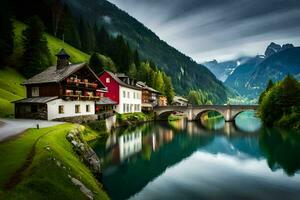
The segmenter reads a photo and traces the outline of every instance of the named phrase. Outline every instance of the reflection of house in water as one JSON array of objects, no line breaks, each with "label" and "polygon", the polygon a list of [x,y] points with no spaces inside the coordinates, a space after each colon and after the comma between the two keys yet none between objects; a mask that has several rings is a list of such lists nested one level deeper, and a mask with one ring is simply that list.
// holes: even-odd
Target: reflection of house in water
[{"label": "reflection of house in water", "polygon": [[137,131],[131,134],[125,134],[119,137],[118,141],[119,143],[119,152],[120,160],[121,162],[126,159],[135,154],[136,153],[140,152],[142,149],[142,135],[141,131]]},{"label": "reflection of house in water", "polygon": [[173,130],[162,128],[164,127],[159,127],[158,129],[154,130],[152,134],[147,135],[143,140],[143,143],[146,144],[151,145],[152,151],[157,151],[161,145],[162,147],[163,145],[172,141],[174,137],[174,133]]}]

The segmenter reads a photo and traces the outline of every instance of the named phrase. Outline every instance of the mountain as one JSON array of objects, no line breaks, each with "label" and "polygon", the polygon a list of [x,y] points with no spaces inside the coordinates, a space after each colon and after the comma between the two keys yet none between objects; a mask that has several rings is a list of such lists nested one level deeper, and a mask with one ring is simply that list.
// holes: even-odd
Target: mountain
[{"label": "mountain", "polygon": [[283,50],[268,57],[261,63],[257,66],[255,71],[250,78],[248,88],[254,90],[255,94],[259,94],[266,86],[268,80],[272,80],[275,82],[281,80],[289,74],[294,76],[297,78],[300,73],[300,47],[295,47],[289,48]]},{"label": "mountain", "polygon": [[287,44],[283,45],[282,46],[273,42],[272,42],[267,48],[265,52],[265,56],[268,57],[283,50],[290,48],[291,48],[295,47],[291,44]]},{"label": "mountain", "polygon": [[216,60],[211,61],[203,63],[203,65],[207,67],[217,78],[223,82],[228,78],[238,66],[246,62],[249,58],[247,57],[243,57],[233,60],[221,62],[219,62]]},{"label": "mountain", "polygon": [[251,78],[251,77],[255,70],[257,65],[258,65],[264,60],[264,56],[257,56],[253,58],[250,58],[244,63],[238,66],[234,71],[226,80],[224,83],[227,86],[235,90],[239,95],[250,98],[255,98],[255,95],[252,95],[252,91],[248,87],[248,82]]},{"label": "mountain", "polygon": [[96,23],[99,26],[104,26],[109,31],[111,35],[116,36],[119,34],[123,35],[133,49],[138,49],[143,59],[149,59],[155,62],[159,67],[165,71],[167,75],[171,76],[173,84],[177,93],[185,96],[190,89],[199,89],[207,92],[215,103],[224,103],[227,99],[227,89],[207,68],[200,64],[198,64],[189,57],[183,54],[163,41],[154,33],[137,20],[106,0],[63,0],[77,17],[82,17],[92,25]]},{"label": "mountain", "polygon": [[294,76],[299,79],[300,69],[300,47],[295,47],[291,44],[279,45],[272,42],[267,48],[264,56],[257,56],[248,60],[247,62],[243,64],[238,66],[225,82],[225,85],[233,89],[241,95],[248,98],[256,99],[265,88],[267,83],[270,79],[276,82],[283,79],[286,75],[290,74]]}]

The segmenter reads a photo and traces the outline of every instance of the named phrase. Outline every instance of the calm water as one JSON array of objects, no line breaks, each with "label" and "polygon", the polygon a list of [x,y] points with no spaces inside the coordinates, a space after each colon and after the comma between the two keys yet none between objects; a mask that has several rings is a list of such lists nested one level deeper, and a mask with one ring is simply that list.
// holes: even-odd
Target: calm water
[{"label": "calm water", "polygon": [[300,134],[286,131],[272,130],[261,127],[261,122],[250,113],[239,115],[235,125],[225,123],[222,119],[212,120],[205,122],[187,122],[183,121],[147,124],[133,128],[117,130],[107,141],[96,141],[91,143],[98,155],[103,158],[102,163],[104,169],[103,176],[103,181],[105,188],[112,199],[231,199],[286,199],[300,200]]}]

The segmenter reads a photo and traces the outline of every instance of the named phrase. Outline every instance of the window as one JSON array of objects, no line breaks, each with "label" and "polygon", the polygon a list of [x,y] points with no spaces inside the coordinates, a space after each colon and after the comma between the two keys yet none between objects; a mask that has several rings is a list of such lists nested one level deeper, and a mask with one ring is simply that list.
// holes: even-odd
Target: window
[{"label": "window", "polygon": [[123,96],[125,99],[126,95],[126,92],[124,90],[123,92]]},{"label": "window", "polygon": [[62,105],[61,104],[58,108],[59,114],[64,114],[64,106]]},{"label": "window", "polygon": [[80,105],[75,105],[75,113],[80,113]]},{"label": "window", "polygon": [[36,105],[32,105],[31,108],[31,112],[33,113],[37,113],[38,111],[38,106]]},{"label": "window", "polygon": [[130,92],[127,92],[127,98],[130,98]]},{"label": "window", "polygon": [[90,112],[90,105],[86,105],[86,112]]},{"label": "window", "polygon": [[136,97],[136,93],[134,91],[133,96],[134,100]]},{"label": "window", "polygon": [[129,112],[129,104],[127,104],[126,107],[127,108],[126,111]]},{"label": "window", "polygon": [[110,83],[110,78],[108,76],[106,79],[106,83]]},{"label": "window", "polygon": [[32,87],[32,96],[35,97],[39,96],[39,87]]},{"label": "window", "polygon": [[126,110],[126,104],[123,104],[123,111],[125,114]]}]

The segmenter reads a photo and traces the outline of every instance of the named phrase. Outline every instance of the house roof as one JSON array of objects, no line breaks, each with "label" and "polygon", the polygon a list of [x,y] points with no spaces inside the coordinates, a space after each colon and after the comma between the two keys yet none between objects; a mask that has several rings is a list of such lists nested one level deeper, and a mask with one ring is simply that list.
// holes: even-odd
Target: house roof
[{"label": "house roof", "polygon": [[115,105],[118,103],[114,101],[113,102],[110,98],[104,97],[102,97],[101,100],[97,101],[96,104],[97,105]]},{"label": "house roof", "polygon": [[102,91],[105,92],[106,90],[96,74],[90,69],[86,63],[80,63],[78,64],[72,64],[65,67],[61,69],[57,69],[57,67],[56,66],[52,66],[48,68],[42,72],[23,82],[23,85],[39,84],[46,83],[57,83],[61,81],[77,71],[84,67],[88,67],[87,68],[95,77],[101,84],[103,88]]},{"label": "house roof", "polygon": [[180,96],[174,96],[173,101],[174,102],[183,101],[184,102],[188,102],[188,100]]},{"label": "house roof", "polygon": [[43,104],[54,100],[59,98],[58,96],[54,96],[52,97],[35,97],[27,98],[19,100],[12,102],[13,103],[32,103]]},{"label": "house roof", "polygon": [[146,85],[146,83],[139,81],[136,83],[137,87],[139,87],[143,89],[148,90],[154,93],[160,94],[162,93],[158,91],[153,88]]},{"label": "house roof", "polygon": [[23,82],[24,85],[34,84],[47,83],[54,83],[59,82],[73,73],[86,66],[86,63],[78,63],[80,64],[76,64],[70,65],[61,69],[57,69],[56,66],[52,66],[48,68],[42,72]]},{"label": "house roof", "polygon": [[136,86],[130,85],[124,82],[118,78],[118,75],[113,73],[109,71],[104,71],[100,76],[105,72],[109,74],[119,85],[129,88],[137,90],[141,90],[141,88]]}]

